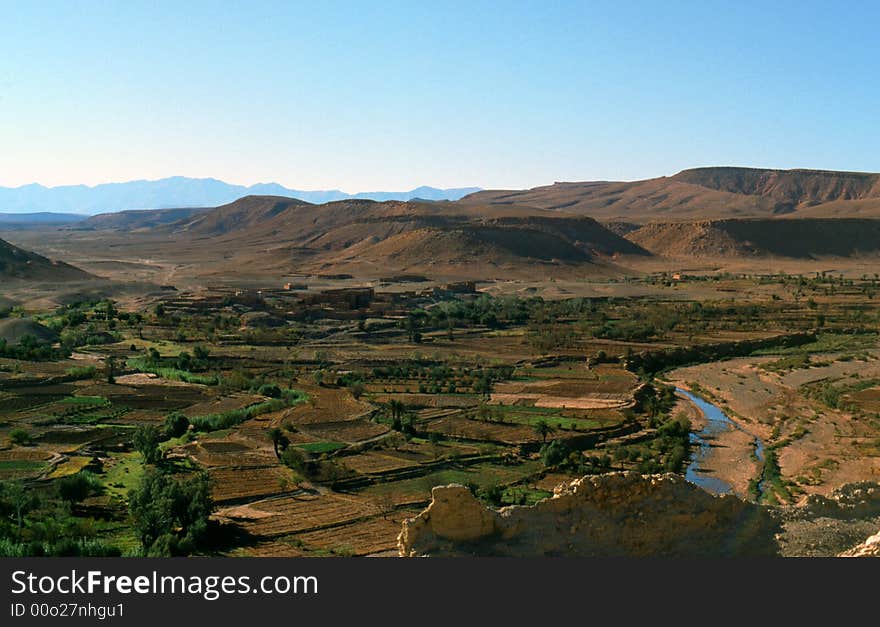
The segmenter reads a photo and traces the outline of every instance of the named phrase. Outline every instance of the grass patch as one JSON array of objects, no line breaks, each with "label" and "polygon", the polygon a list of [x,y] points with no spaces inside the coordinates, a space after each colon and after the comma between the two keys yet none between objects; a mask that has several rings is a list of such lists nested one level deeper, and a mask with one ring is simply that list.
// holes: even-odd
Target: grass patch
[{"label": "grass patch", "polygon": [[772,505],[777,504],[779,500],[786,501],[790,501],[791,495],[782,476],[781,469],[778,462],[778,457],[775,450],[768,447],[765,451],[765,460],[762,480],[763,486],[763,492],[762,499],[764,503]]},{"label": "grass patch", "polygon": [[542,420],[554,429],[575,430],[589,430],[601,427],[603,424],[595,420],[582,418],[573,418],[552,414],[524,413],[518,411],[514,413],[502,413],[504,422],[529,426],[534,427]]},{"label": "grass patch", "polygon": [[50,479],[56,479],[76,474],[91,463],[92,459],[91,457],[80,456],[82,457],[71,457],[65,462],[55,467],[48,477]]},{"label": "grass patch", "polygon": [[144,470],[140,453],[133,452],[113,455],[113,461],[106,470],[104,474],[99,476],[108,495],[117,499],[126,500],[129,491],[137,486]]},{"label": "grass patch", "polygon": [[4,460],[0,462],[0,472],[33,472],[38,471],[45,467],[45,462],[32,460]]},{"label": "grass patch", "polygon": [[146,359],[138,357],[127,360],[127,366],[140,372],[153,374],[164,379],[177,381],[194,384],[214,386],[220,384],[220,377],[217,375],[207,375],[195,374],[189,371],[175,368],[156,366],[149,363]]}]

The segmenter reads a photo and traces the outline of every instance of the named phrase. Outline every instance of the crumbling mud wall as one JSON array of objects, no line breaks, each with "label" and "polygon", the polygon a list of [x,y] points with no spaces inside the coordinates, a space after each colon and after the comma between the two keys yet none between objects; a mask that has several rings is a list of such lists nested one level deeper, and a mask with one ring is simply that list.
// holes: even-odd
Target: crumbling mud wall
[{"label": "crumbling mud wall", "polygon": [[405,521],[398,539],[400,556],[446,555],[611,557],[688,556],[774,556],[780,553],[776,537],[780,529],[778,521],[768,510],[730,495],[714,496],[673,474],[645,476],[629,472],[589,476],[559,486],[552,497],[530,507],[512,506],[496,510],[485,507],[462,485],[434,487],[432,504],[418,516]]}]

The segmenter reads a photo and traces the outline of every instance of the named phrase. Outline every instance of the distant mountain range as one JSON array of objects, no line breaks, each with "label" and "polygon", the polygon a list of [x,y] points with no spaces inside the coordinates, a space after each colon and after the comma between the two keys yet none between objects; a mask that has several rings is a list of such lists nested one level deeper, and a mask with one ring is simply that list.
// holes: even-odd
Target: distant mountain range
[{"label": "distant mountain range", "polygon": [[153,181],[144,180],[97,185],[93,187],[82,185],[51,187],[33,184],[12,188],[0,186],[0,212],[13,213],[51,212],[56,213],[93,214],[133,209],[155,209],[216,206],[226,204],[248,195],[270,195],[292,197],[312,203],[321,203],[350,199],[367,199],[380,201],[421,199],[437,201],[444,200],[457,200],[481,188],[439,189],[425,186],[403,192],[363,192],[356,194],[348,194],[339,190],[309,191],[290,189],[276,183],[269,183],[246,186],[230,184],[213,178],[199,179],[183,177],[172,177]]}]

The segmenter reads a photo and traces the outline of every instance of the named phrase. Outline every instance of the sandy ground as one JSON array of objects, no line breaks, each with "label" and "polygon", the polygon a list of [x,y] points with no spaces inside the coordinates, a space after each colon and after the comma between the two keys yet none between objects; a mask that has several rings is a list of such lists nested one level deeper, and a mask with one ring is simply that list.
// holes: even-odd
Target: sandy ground
[{"label": "sandy ground", "polygon": [[589,396],[579,397],[571,397],[555,396],[533,393],[493,393],[490,400],[492,404],[513,405],[523,402],[533,401],[534,407],[581,409],[620,409],[632,404],[632,402],[618,399],[598,398]]}]

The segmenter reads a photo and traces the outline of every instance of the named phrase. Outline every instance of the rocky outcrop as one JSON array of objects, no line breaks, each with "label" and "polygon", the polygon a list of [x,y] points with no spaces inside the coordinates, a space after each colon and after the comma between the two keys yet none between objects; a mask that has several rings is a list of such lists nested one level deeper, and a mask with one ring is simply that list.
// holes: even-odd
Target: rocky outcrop
[{"label": "rocky outcrop", "polygon": [[863,543],[841,554],[841,557],[876,557],[880,558],[880,531],[878,533],[870,537]]},{"label": "rocky outcrop", "polygon": [[[880,538],[874,535],[880,527],[880,483],[864,481],[841,486],[827,495],[807,495],[796,505],[777,509],[784,528],[780,543],[784,556],[830,557],[839,555],[852,556],[866,556],[880,553]],[[868,542],[862,542],[867,536],[872,536]]]},{"label": "rocky outcrop", "polygon": [[807,518],[862,519],[880,516],[880,483],[864,481],[845,485],[836,489],[828,496],[813,494],[804,498],[789,514],[799,518]]},{"label": "rocky outcrop", "polygon": [[553,496],[530,507],[513,506],[495,510],[485,507],[462,485],[434,487],[432,504],[418,516],[405,521],[398,539],[399,552],[401,556],[448,555],[614,557],[681,556],[769,556],[778,554],[777,534],[780,526],[769,511],[729,495],[714,496],[673,474],[645,476],[635,473],[611,473],[585,477],[557,487]]}]

